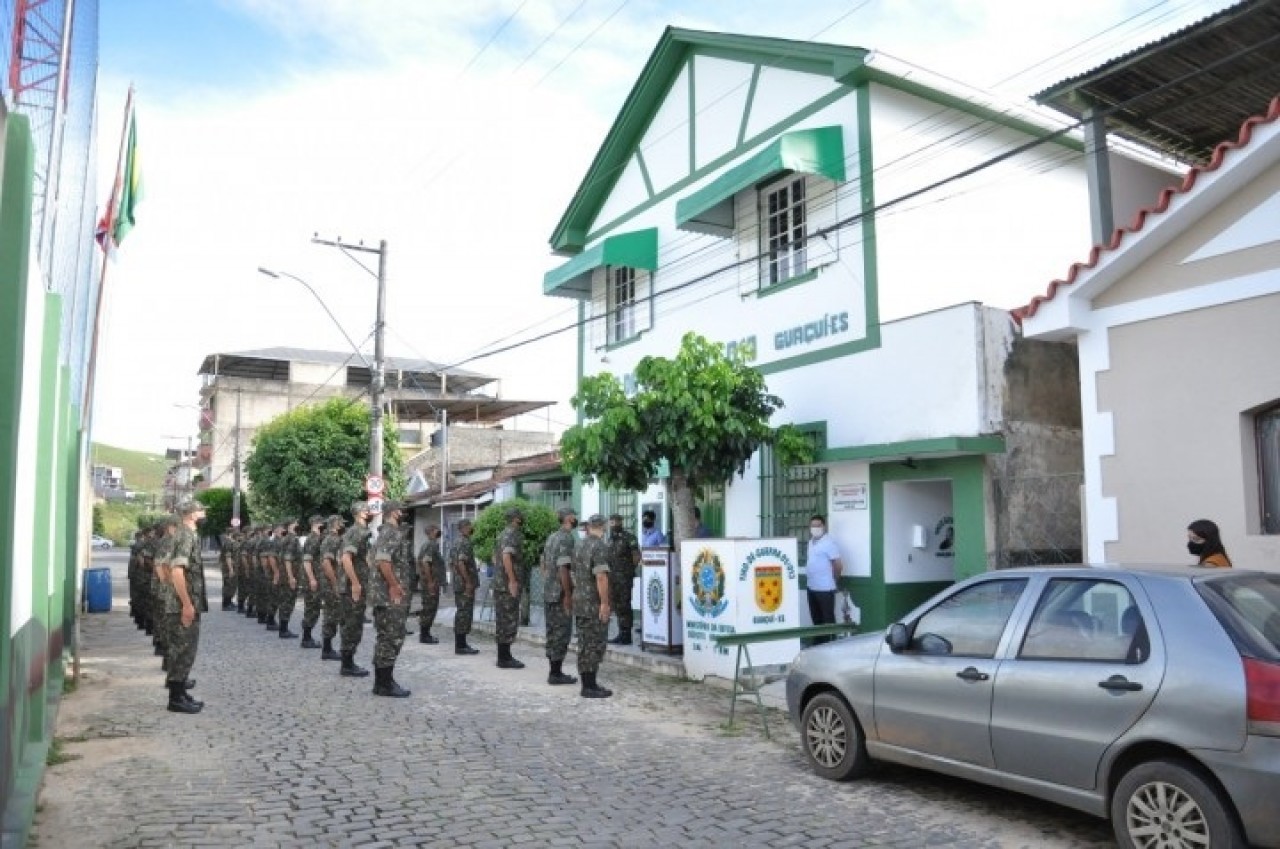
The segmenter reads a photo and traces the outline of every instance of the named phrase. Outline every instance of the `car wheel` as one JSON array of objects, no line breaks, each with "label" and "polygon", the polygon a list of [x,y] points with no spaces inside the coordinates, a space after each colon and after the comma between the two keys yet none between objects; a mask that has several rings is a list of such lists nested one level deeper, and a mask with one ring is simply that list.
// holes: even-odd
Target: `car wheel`
[{"label": "car wheel", "polygon": [[1199,849],[1234,849],[1245,846],[1232,810],[1222,794],[1191,769],[1177,761],[1155,760],[1138,765],[1125,774],[1119,783],[1111,802],[1111,818],[1118,844],[1127,849],[1142,849],[1192,847]]},{"label": "car wheel", "polygon": [[835,693],[825,692],[814,697],[805,708],[801,725],[804,751],[813,770],[822,777],[839,781],[861,776],[867,772],[870,762],[866,751],[864,735],[848,705]]}]

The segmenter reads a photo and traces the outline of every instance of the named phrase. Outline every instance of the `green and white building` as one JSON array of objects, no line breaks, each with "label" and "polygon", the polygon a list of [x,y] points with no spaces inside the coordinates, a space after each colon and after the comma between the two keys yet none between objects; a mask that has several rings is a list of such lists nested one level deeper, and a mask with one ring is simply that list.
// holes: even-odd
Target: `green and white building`
[{"label": "green and white building", "polygon": [[[691,329],[743,353],[786,404],[774,423],[793,422],[812,434],[819,461],[812,467],[784,468],[765,450],[754,457],[745,475],[701,493],[702,517],[716,536],[806,536],[811,513],[827,514],[866,626],[878,626],[952,580],[1002,565],[1079,557],[1080,420],[1074,347],[1022,340],[1005,308],[1018,304],[1028,286],[1076,255],[1089,238],[1089,195],[1080,140],[1068,133],[1020,152],[1019,147],[1062,128],[1037,112],[1002,105],[910,66],[852,47],[667,29],[659,41],[551,237],[552,250],[566,259],[544,275],[544,293],[579,301],[578,377],[608,370],[626,382],[641,356],[675,354],[682,335]],[[1120,214],[1172,179],[1168,171],[1133,155],[1112,160],[1113,198]],[[631,515],[663,501],[660,479],[645,493],[618,493],[581,485],[582,512],[619,510]],[[1001,161],[932,190],[912,193],[1003,155]]]}]

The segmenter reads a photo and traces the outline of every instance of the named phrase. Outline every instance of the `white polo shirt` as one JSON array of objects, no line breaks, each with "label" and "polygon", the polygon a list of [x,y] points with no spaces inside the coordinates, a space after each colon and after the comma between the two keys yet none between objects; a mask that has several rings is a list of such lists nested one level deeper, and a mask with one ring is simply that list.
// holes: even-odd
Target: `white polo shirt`
[{"label": "white polo shirt", "polygon": [[840,559],[840,551],[828,532],[819,538],[809,540],[806,569],[807,589],[815,591],[833,591],[837,588],[832,566],[833,561]]}]

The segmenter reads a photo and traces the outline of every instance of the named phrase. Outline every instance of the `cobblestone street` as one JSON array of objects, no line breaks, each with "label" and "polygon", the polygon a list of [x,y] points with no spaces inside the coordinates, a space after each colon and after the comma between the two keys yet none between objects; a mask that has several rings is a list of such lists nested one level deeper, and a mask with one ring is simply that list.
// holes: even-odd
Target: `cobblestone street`
[{"label": "cobblestone street", "polygon": [[[32,845],[40,848],[154,846],[425,846],[1060,847],[1111,846],[1109,826],[1098,820],[1038,802],[913,770],[889,768],[860,783],[835,784],[813,777],[781,712],[771,716],[772,740],[765,740],[751,711],[727,731],[727,691],[606,661],[599,677],[616,695],[608,700],[582,700],[575,687],[548,687],[542,648],[517,642],[514,653],[529,665],[522,671],[497,670],[491,639],[473,634],[480,656],[455,657],[450,639],[430,646],[408,637],[396,678],[414,694],[403,700],[371,697],[371,679],[349,679],[294,640],[281,640],[250,619],[212,609],[204,618],[194,695],[207,705],[196,717],[168,713],[158,658],[126,613],[121,552],[96,559],[112,569],[116,593],[113,613],[82,617],[81,652],[85,679],[61,704],[58,733],[66,761],[48,769]],[[356,660],[368,666],[373,630],[369,625]],[[209,572],[210,594],[217,605],[217,575]]]}]

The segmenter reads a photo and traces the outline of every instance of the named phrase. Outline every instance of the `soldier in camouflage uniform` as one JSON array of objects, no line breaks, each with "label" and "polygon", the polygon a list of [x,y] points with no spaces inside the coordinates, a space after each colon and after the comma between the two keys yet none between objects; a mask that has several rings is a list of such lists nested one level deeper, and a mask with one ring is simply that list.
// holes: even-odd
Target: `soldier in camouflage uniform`
[{"label": "soldier in camouflage uniform", "polygon": [[270,532],[262,546],[257,551],[263,570],[265,585],[264,597],[265,615],[263,623],[268,631],[278,632],[278,625],[276,614],[281,602],[281,578],[283,571],[280,565],[280,556],[285,530],[283,525],[277,524]]},{"label": "soldier in camouflage uniform", "polygon": [[581,696],[589,698],[608,698],[613,692],[597,684],[597,670],[605,652],[610,609],[608,576],[609,568],[609,548],[604,539],[605,519],[596,513],[588,520],[586,537],[576,549],[573,570],[573,604],[578,637],[578,654],[577,667],[582,681]]},{"label": "soldier in camouflage uniform", "polygon": [[297,521],[290,521],[285,524],[284,533],[279,540],[277,552],[278,568],[280,574],[277,609],[279,626],[277,635],[282,639],[293,639],[299,636],[287,627],[295,609],[302,571],[302,554],[301,545],[296,533]]},{"label": "soldier in camouflage uniform", "polygon": [[239,542],[239,534],[235,529],[231,529],[221,534],[219,560],[223,579],[222,588],[222,611],[228,611],[235,610],[234,598],[236,591],[236,564],[238,559],[237,550]]},{"label": "soldier in camouflage uniform", "polygon": [[251,539],[245,546],[243,550],[243,558],[247,575],[248,593],[248,601],[245,613],[247,617],[254,618],[261,623],[265,621],[265,606],[263,600],[262,578],[259,558],[258,554],[264,543],[266,529],[261,526],[253,527]]},{"label": "soldier in camouflage uniform", "polygon": [[141,587],[140,577],[141,573],[141,560],[139,552],[143,541],[143,532],[140,530],[135,533],[130,546],[130,555],[127,570],[127,574],[129,585],[129,603],[131,618],[133,618],[139,630],[145,629],[144,618],[142,614]]},{"label": "soldier in camouflage uniform", "polygon": [[471,520],[463,519],[457,525],[455,538],[449,548],[447,560],[453,571],[453,582],[456,610],[454,622],[455,642],[455,655],[478,655],[478,650],[468,644],[467,639],[472,627],[478,572],[471,538],[474,529]]},{"label": "soldier in camouflage uniform", "polygon": [[167,553],[171,543],[172,534],[177,522],[176,517],[170,516],[160,520],[153,528],[153,544],[145,561],[151,576],[149,591],[151,603],[153,627],[153,642],[155,654],[164,658],[162,666],[167,669],[168,661],[168,620],[166,616],[167,596],[171,592],[167,562]]},{"label": "soldier in camouflage uniform", "polygon": [[609,530],[608,543],[610,551],[609,571],[609,582],[611,607],[618,621],[618,635],[608,643],[631,646],[633,630],[632,591],[636,570],[641,561],[641,552],[636,536],[624,528],[621,514],[614,514],[609,517]]},{"label": "soldier in camouflage uniform", "polygon": [[417,555],[419,584],[422,588],[422,606],[419,616],[419,643],[436,644],[440,641],[430,633],[438,612],[440,596],[446,579],[445,563],[440,544],[441,531],[438,525],[429,523],[424,534],[426,538]]},{"label": "soldier in camouflage uniform", "polygon": [[520,576],[524,571],[522,566],[523,526],[523,514],[517,507],[506,510],[507,526],[498,538],[494,550],[495,573],[492,582],[495,616],[495,634],[498,656],[497,667],[507,669],[522,669],[525,665],[511,655],[511,645],[518,632],[519,600],[521,593]]},{"label": "soldier in camouflage uniform", "polygon": [[238,552],[238,588],[239,594],[237,610],[251,619],[255,616],[252,566],[253,554],[258,542],[258,529],[250,524],[245,530]]},{"label": "soldier in camouflage uniform", "polygon": [[203,567],[200,554],[200,544],[196,529],[197,523],[204,518],[204,506],[197,501],[188,501],[179,506],[181,521],[165,554],[171,590],[167,597],[166,608],[170,626],[167,685],[169,690],[168,711],[193,714],[201,710],[203,703],[193,700],[187,690],[195,684],[187,679],[196,656],[199,641],[200,609],[203,599]]},{"label": "soldier in camouflage uniform", "polygon": [[309,532],[302,548],[301,561],[302,572],[299,578],[299,591],[303,599],[302,638],[300,647],[305,649],[320,648],[320,644],[313,639],[313,630],[319,619],[322,605],[320,584],[321,580],[321,559],[320,550],[324,535],[323,530],[325,521],[323,516],[311,515],[309,523]]},{"label": "soldier in camouflage uniform", "polygon": [[552,685],[568,685],[577,683],[577,678],[564,673],[562,667],[572,633],[572,574],[573,556],[577,540],[574,530],[577,525],[576,511],[571,508],[562,508],[557,512],[561,527],[549,535],[544,546],[542,558],[542,572],[546,630],[546,653],[550,666],[548,683]]},{"label": "soldier in camouflage uniform", "polygon": [[342,623],[340,628],[342,664],[340,674],[349,677],[366,677],[370,672],[354,663],[354,656],[362,638],[367,599],[366,595],[369,575],[368,561],[371,531],[367,526],[370,515],[367,502],[357,501],[351,506],[355,524],[343,536],[341,555],[342,568],[339,576],[343,607]]},{"label": "soldier in camouflage uniform", "polygon": [[341,654],[333,648],[333,640],[337,637],[343,614],[339,575],[342,571],[341,556],[344,522],[341,516],[335,514],[328,517],[326,524],[326,533],[320,545],[319,561],[320,565],[321,601],[323,612],[322,636],[323,640],[321,660],[341,660]]},{"label": "soldier in camouflage uniform", "polygon": [[408,614],[408,602],[405,588],[414,569],[412,554],[412,529],[400,526],[403,505],[388,500],[383,507],[383,522],[372,556],[373,564],[368,585],[376,636],[373,660],[375,679],[372,691],[374,695],[400,698],[409,697],[410,691],[400,686],[394,679],[394,668],[405,639],[405,624]]}]

